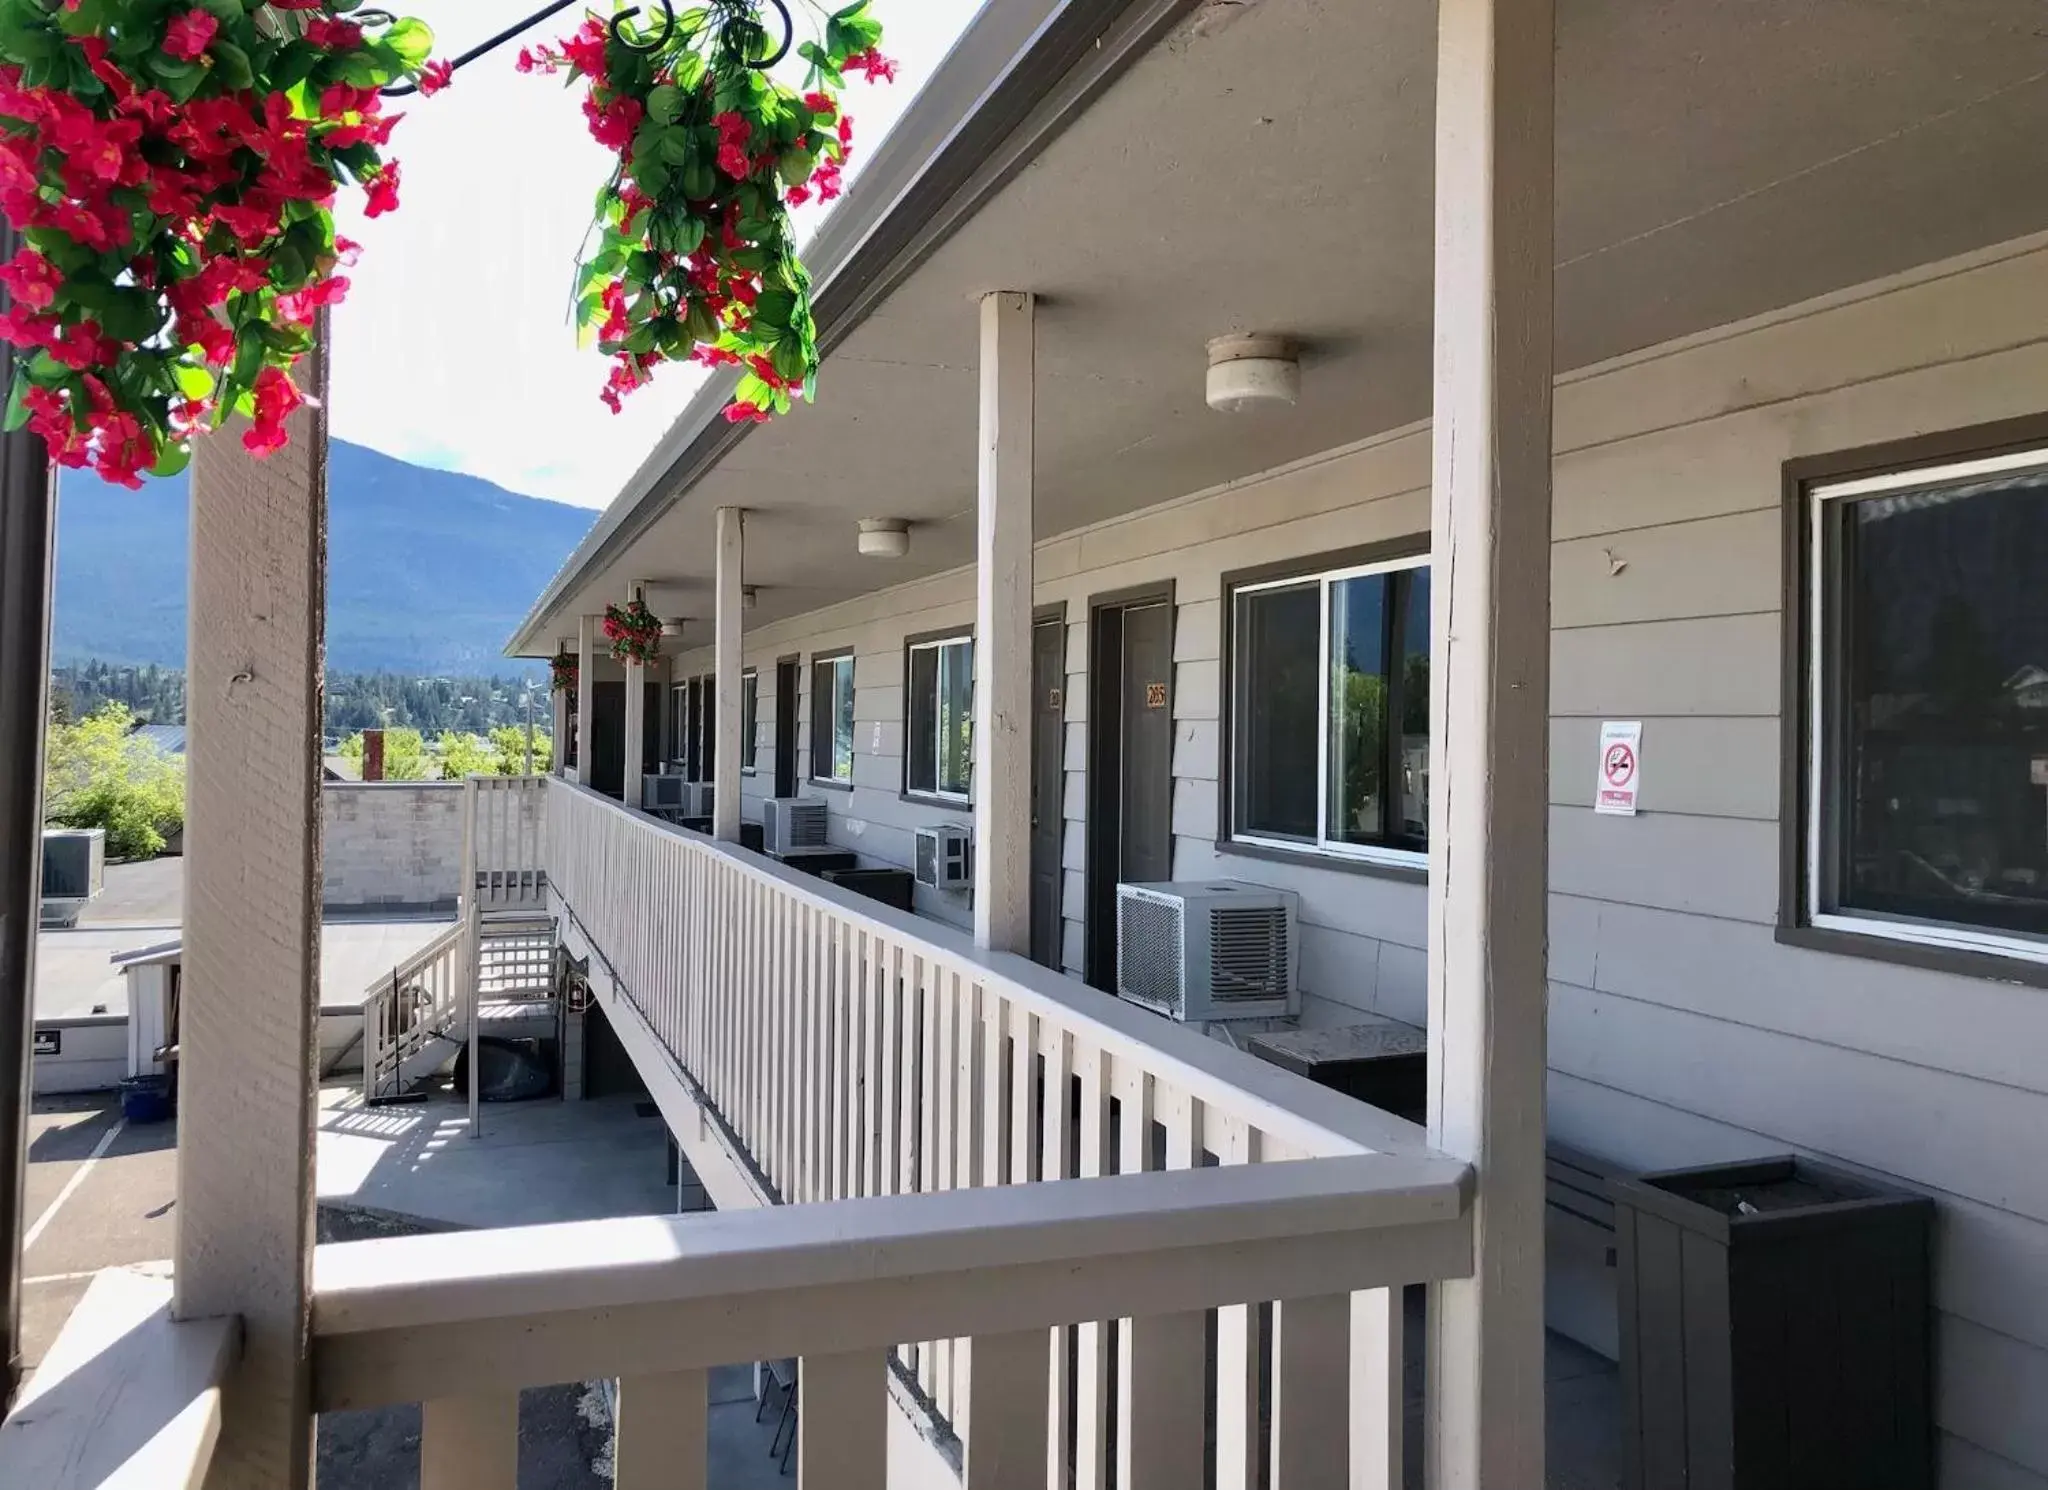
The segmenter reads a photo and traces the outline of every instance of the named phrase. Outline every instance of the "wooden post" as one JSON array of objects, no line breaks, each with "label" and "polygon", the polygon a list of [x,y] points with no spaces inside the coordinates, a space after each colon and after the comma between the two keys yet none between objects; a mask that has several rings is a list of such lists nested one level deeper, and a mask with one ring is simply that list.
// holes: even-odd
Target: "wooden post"
[{"label": "wooden post", "polygon": [[467,1056],[467,1091],[470,1137],[481,1138],[480,1116],[481,914],[479,894],[478,816],[481,796],[475,778],[464,781],[462,865],[458,911],[464,926],[462,957]]},{"label": "wooden post", "polygon": [[740,508],[720,507],[717,512],[715,619],[715,669],[713,826],[716,839],[732,843],[740,842],[741,770],[743,750],[742,659],[744,540],[744,513]]},{"label": "wooden post", "polygon": [[579,618],[579,664],[576,712],[577,768],[573,778],[578,784],[589,786],[593,780],[592,728],[594,712],[594,691],[600,632],[599,617],[586,615]]},{"label": "wooden post", "polygon": [[[224,1390],[221,1435],[208,1484],[218,1490],[302,1490],[312,1475],[309,1339],[321,887],[320,804],[326,492],[325,397],[290,417],[290,445],[260,463],[242,449],[240,419],[197,441],[191,486],[184,943],[184,993],[180,1010],[175,1313],[185,1319],[235,1315],[243,1320],[244,1351]],[[325,345],[313,356],[313,393],[325,395]]]},{"label": "wooden post", "polygon": [[[644,752],[646,664],[629,658],[624,663],[625,683],[622,802],[630,809],[639,810],[644,804],[645,756]],[[631,588],[631,599],[644,600],[644,586],[636,583]]]},{"label": "wooden post", "polygon": [[1515,1490],[1544,1483],[1543,1242],[1546,1025],[1547,753],[1553,365],[1554,0],[1441,0],[1437,95],[1434,456],[1429,927],[1429,1124],[1431,1144],[1476,1165],[1474,1277],[1430,1286],[1426,1480],[1433,1490]]},{"label": "wooden post", "polygon": [[981,300],[979,471],[973,785],[975,829],[975,936],[980,947],[1028,954],[1030,943],[1032,644],[1034,573],[1033,473],[1035,301],[1028,293],[998,292]]}]

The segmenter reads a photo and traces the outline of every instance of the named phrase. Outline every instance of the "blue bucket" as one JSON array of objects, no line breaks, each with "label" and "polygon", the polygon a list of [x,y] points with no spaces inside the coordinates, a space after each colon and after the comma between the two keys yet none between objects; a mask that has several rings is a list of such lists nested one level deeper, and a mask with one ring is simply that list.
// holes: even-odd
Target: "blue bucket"
[{"label": "blue bucket", "polygon": [[163,1076],[140,1076],[125,1079],[120,1086],[121,1103],[124,1119],[131,1124],[152,1124],[162,1122],[172,1117],[174,1109],[168,1079]]}]

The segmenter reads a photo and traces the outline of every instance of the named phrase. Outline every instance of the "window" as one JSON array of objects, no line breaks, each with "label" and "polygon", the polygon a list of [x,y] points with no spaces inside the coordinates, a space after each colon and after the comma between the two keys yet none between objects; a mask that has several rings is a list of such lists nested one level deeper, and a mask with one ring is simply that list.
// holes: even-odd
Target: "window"
[{"label": "window", "polygon": [[854,658],[849,653],[813,659],[810,703],[812,779],[851,785],[854,738]]},{"label": "window", "polygon": [[757,670],[747,670],[742,673],[741,683],[742,697],[742,743],[741,765],[743,772],[753,773],[757,763],[759,690]]},{"label": "window", "polygon": [[1229,590],[1232,709],[1228,811],[1232,839],[1405,864],[1427,851],[1430,578],[1425,556],[1413,554],[1391,560],[1237,584]]},{"label": "window", "polygon": [[1805,484],[1806,708],[1804,913],[1814,926],[2048,960],[2048,590],[2048,446],[2008,454]]},{"label": "window", "polygon": [[974,640],[969,635],[911,641],[907,654],[907,704],[905,758],[905,792],[962,801],[971,799]]}]

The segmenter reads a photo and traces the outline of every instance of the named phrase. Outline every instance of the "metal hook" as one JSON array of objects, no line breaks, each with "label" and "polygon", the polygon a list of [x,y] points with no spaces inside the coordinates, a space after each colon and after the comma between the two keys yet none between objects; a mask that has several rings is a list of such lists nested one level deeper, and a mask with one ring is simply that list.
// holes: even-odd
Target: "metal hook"
[{"label": "metal hook", "polygon": [[676,18],[670,0],[658,0],[661,22],[659,34],[651,41],[642,43],[628,37],[625,30],[626,24],[641,13],[638,6],[631,6],[615,14],[609,25],[610,34],[614,41],[630,50],[644,54],[655,53],[668,45],[676,29]]}]

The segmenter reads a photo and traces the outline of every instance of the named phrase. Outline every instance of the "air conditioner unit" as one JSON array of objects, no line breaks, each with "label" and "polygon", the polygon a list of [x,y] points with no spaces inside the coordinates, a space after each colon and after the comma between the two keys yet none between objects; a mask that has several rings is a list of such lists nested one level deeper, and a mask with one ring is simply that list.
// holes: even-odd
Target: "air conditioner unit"
[{"label": "air conditioner unit", "polygon": [[688,812],[685,803],[685,789],[691,785],[680,776],[668,774],[644,775],[643,782],[643,806],[648,811]]},{"label": "air conditioner unit", "polygon": [[1118,885],[1117,956],[1119,996],[1175,1020],[1190,1023],[1297,1015],[1298,896],[1292,892],[1229,881]]},{"label": "air conditioner unit", "polygon": [[826,805],[822,800],[803,798],[770,798],[762,803],[762,823],[764,852],[778,856],[797,851],[828,847],[828,821]]},{"label": "air conditioner unit", "polygon": [[101,893],[104,883],[105,843],[104,829],[44,829],[41,896],[39,922],[44,927],[69,927],[75,925],[84,908]]},{"label": "air conditioner unit", "polygon": [[974,841],[971,827],[952,822],[921,827],[915,831],[914,876],[918,883],[941,890],[964,890],[972,887],[974,876]]}]

